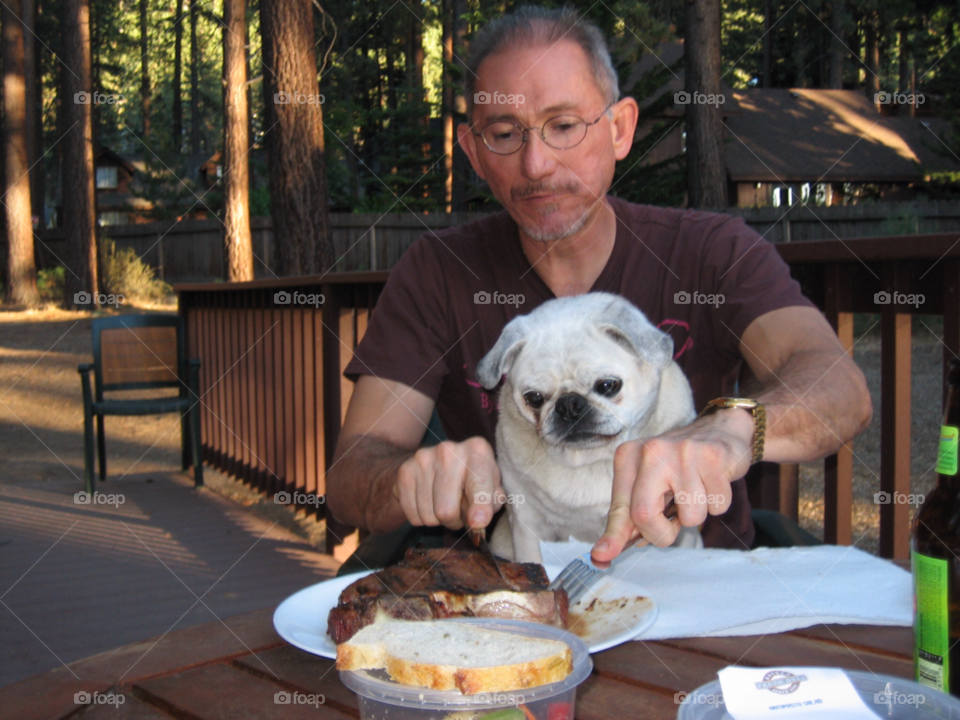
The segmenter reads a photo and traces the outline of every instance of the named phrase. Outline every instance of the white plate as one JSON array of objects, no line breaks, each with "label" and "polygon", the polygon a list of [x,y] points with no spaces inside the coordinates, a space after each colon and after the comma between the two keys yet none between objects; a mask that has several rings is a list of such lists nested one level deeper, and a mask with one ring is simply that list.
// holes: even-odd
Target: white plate
[{"label": "white plate", "polygon": [[[594,589],[600,600],[586,612],[582,612],[583,606],[589,606],[592,595],[572,608],[570,621],[573,631],[585,641],[591,653],[604,650],[632,639],[650,628],[657,619],[658,611],[656,604],[640,586],[625,580],[603,581]],[[273,618],[274,626],[279,635],[290,644],[313,654],[332,659],[336,658],[336,646],[327,633],[327,620],[329,612],[337,604],[340,593],[349,585],[371,572],[362,572],[321,582],[301,590],[284,600],[275,611]],[[561,571],[561,566],[546,565],[547,574],[552,579]]]}]

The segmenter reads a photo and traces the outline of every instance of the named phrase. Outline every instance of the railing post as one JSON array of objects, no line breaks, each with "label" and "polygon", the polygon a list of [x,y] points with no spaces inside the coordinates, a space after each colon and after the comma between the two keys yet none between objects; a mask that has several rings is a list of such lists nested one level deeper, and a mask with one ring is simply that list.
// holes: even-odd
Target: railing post
[{"label": "railing post", "polygon": [[945,404],[947,388],[946,380],[950,360],[955,357],[960,357],[960,259],[952,257],[942,259],[944,264],[943,293],[943,364],[942,381],[943,387],[942,404]]},{"label": "railing post", "polygon": [[[906,559],[909,555],[910,505],[896,501],[898,495],[905,496],[910,493],[911,392],[911,315],[898,313],[895,304],[883,306],[881,316],[881,448],[880,488],[888,502],[880,504],[880,555],[887,558]],[[884,263],[882,281],[886,291],[891,294],[898,289],[896,263]]]},{"label": "railing post", "polygon": [[[343,365],[341,361],[343,326],[341,322],[340,288],[325,283],[322,288],[325,299],[322,311],[323,321],[323,337],[322,341],[323,363],[323,394],[324,402],[323,421],[324,443],[325,447],[324,492],[326,492],[326,473],[332,464],[342,422],[342,414],[344,406],[341,402],[341,375]],[[326,552],[334,555],[335,548],[343,543],[346,538],[354,529],[335,520],[327,513],[325,517],[326,525]],[[349,352],[352,354],[352,344]]]},{"label": "railing post", "polygon": [[[829,544],[848,545],[852,542],[852,510],[853,456],[849,445],[840,448],[837,454],[824,458],[824,541]],[[850,283],[843,281],[842,265],[830,264],[825,267],[825,317],[837,333],[839,339],[848,354],[852,356],[853,336],[853,315],[849,310],[851,306]]]}]

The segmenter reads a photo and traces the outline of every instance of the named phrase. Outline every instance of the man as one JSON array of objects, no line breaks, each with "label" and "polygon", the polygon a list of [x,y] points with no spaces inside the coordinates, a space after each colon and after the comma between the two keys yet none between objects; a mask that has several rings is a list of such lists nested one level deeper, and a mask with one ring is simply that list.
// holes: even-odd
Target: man
[{"label": "man", "polygon": [[[346,372],[356,382],[328,480],[328,507],[339,520],[381,534],[408,522],[416,526],[487,527],[498,508],[496,499],[502,492],[493,447],[496,401],[475,383],[474,370],[508,321],[550,298],[603,290],[621,294],[639,307],[653,323],[675,334],[675,357],[690,379],[698,408],[717,396],[734,396],[742,359],[757,380],[750,399],[765,406],[766,428],[755,409],[724,408],[652,440],[626,442],[617,449],[612,504],[606,532],[592,550],[595,561],[609,561],[639,534],[662,546],[672,543],[678,531],[663,513],[671,496],[676,499],[682,526],[702,525],[706,546],[748,549],[754,535],[743,478],[752,461],[801,462],[828,456],[867,426],[873,411],[864,379],[818,310],[803,296],[774,249],[740,221],[722,215],[633,205],[608,196],[616,161],[628,156],[637,123],[638,103],[618,96],[617,80],[601,33],[571,12],[525,8],[488,25],[473,40],[466,84],[470,122],[458,128],[460,146],[506,211],[463,226],[419,238],[392,272],[366,334]],[[431,448],[417,449],[435,405],[450,440]]]}]

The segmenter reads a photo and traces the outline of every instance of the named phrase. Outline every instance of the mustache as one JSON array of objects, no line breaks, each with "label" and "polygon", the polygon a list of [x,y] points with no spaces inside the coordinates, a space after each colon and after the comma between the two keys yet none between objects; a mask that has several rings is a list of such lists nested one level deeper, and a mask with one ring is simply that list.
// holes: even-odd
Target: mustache
[{"label": "mustache", "polygon": [[515,201],[527,198],[534,195],[545,194],[561,194],[565,193],[574,194],[580,189],[576,183],[565,183],[557,185],[552,185],[544,183],[535,183],[520,187],[511,188],[511,199]]}]

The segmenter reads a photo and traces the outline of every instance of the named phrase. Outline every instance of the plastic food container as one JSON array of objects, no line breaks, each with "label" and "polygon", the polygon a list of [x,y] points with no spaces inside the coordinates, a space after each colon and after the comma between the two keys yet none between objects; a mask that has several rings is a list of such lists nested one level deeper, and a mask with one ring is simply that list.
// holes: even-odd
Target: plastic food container
[{"label": "plastic food container", "polygon": [[[853,671],[845,672],[866,705],[879,717],[891,720],[960,720],[960,700],[917,683],[892,676]],[[722,698],[720,682],[718,680],[701,687],[689,694],[680,706],[677,720],[734,720],[727,712]]]},{"label": "plastic food container", "polygon": [[459,618],[445,621],[477,624],[487,629],[510,632],[537,638],[560,640],[571,648],[573,655],[572,673],[563,681],[541,686],[506,692],[488,693],[466,696],[457,691],[441,691],[402,685],[391,680],[385,671],[340,671],[340,677],[343,683],[357,694],[361,720],[488,720],[528,720],[531,716],[537,720],[572,720],[577,686],[590,675],[593,665],[586,644],[570,632],[555,627],[520,621],[471,618]]}]

